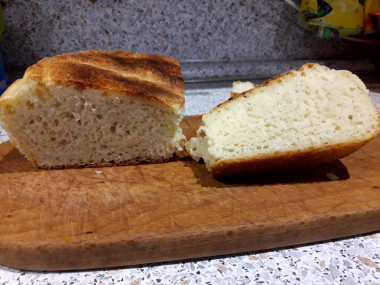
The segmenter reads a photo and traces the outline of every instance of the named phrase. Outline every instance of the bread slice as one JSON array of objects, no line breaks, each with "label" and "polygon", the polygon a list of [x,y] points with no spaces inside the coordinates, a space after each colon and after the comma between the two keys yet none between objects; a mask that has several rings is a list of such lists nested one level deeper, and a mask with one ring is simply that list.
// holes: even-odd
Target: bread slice
[{"label": "bread slice", "polygon": [[371,102],[368,91],[363,83],[359,78],[348,71],[331,70],[317,64],[306,64],[298,71],[290,71],[278,76],[243,94],[223,103],[208,113],[202,116],[202,124],[197,133],[197,137],[193,138],[187,143],[186,147],[192,157],[197,160],[202,158],[208,168],[214,176],[231,175],[242,175],[250,173],[311,166],[341,158],[353,152],[375,137],[379,132],[380,128],[378,111]]},{"label": "bread slice", "polygon": [[65,54],[42,60],[27,69],[23,78],[10,86],[0,99],[0,122],[8,134],[12,143],[34,164],[42,168],[52,168],[88,166],[100,166],[116,164],[135,164],[143,162],[159,162],[171,158],[175,152],[181,148],[181,142],[184,137],[179,125],[182,118],[184,102],[184,85],[178,61],[171,58],[148,54],[135,54],[125,51],[85,51]]},{"label": "bread slice", "polygon": [[235,81],[234,83],[233,81],[233,86],[231,92],[231,98],[233,98],[237,96],[254,88],[255,88],[256,85],[254,83],[247,81],[242,81],[244,82],[239,81]]}]

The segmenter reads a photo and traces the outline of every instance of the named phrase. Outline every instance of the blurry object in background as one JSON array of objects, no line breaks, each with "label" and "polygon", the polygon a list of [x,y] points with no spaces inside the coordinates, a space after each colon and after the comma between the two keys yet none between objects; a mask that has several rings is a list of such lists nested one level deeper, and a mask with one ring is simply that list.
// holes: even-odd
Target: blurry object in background
[{"label": "blurry object in background", "polygon": [[374,12],[380,12],[380,0],[302,0],[299,7],[299,24],[304,27],[317,33],[317,36],[325,38],[334,38],[342,36],[352,36],[362,34],[363,32],[367,34],[376,32],[376,24],[372,21]]},{"label": "blurry object in background", "polygon": [[[3,62],[2,57],[0,52],[0,96],[6,89],[7,88],[5,71]],[[2,31],[3,23],[3,13],[1,5],[0,6],[0,42],[1,40]]]},{"label": "blurry object in background", "polygon": [[364,10],[363,1],[353,0],[336,1],[312,0],[302,0],[299,11],[299,23],[306,28],[315,31],[319,37],[330,38],[341,36],[357,35],[361,33],[364,26]]},{"label": "blurry object in background", "polygon": [[369,13],[367,17],[366,24],[366,28],[365,33],[373,33],[375,32],[380,33],[380,27],[379,29],[380,19],[380,12],[376,12],[374,13]]},{"label": "blurry object in background", "polygon": [[380,7],[380,0],[367,0],[365,1],[364,10],[364,25],[365,25],[364,29],[364,33],[366,34],[373,33],[377,32],[378,34],[380,32],[379,27]]}]

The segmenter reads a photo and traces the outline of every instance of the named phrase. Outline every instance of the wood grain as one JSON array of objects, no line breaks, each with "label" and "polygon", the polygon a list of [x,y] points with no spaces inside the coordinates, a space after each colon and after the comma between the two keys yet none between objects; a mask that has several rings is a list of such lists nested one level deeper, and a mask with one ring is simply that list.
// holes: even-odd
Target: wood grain
[{"label": "wood grain", "polygon": [[[62,270],[100,268],[193,258],[265,249],[300,244],[380,230],[380,139],[377,138],[355,153],[340,161],[301,171],[275,173],[242,179],[216,180],[207,172],[204,165],[185,159],[168,163],[118,167],[53,170],[47,171],[34,168],[7,142],[0,145],[0,264],[17,268],[35,270]],[[200,122],[198,117],[188,117],[183,121],[184,132],[190,137]],[[337,177],[336,182],[327,178],[332,173]]]}]

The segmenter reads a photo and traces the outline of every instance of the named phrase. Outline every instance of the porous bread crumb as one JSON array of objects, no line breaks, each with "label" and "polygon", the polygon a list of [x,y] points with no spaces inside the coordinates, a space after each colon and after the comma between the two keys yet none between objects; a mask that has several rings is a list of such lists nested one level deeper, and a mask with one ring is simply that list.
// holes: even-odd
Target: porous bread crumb
[{"label": "porous bread crumb", "polygon": [[329,180],[336,181],[334,180],[339,180],[339,177],[333,173],[331,172],[327,173],[326,172],[326,176]]},{"label": "porous bread crumb", "polygon": [[68,86],[61,86],[53,84],[43,85],[33,80],[21,79],[14,87],[12,98],[4,98],[1,110],[1,122],[15,146],[33,163],[43,168],[52,168],[87,165],[133,164],[143,162],[153,162],[171,158],[181,147],[181,141],[185,139],[179,126],[182,117],[182,109],[163,105],[147,99],[127,96],[120,96],[116,93],[93,89],[80,89]]},{"label": "porous bread crumb", "polygon": [[292,162],[285,159],[278,166],[275,161],[281,156],[289,156],[301,162],[300,154],[308,158],[311,162],[303,161],[301,165],[314,164],[330,161],[346,155],[376,136],[379,131],[379,116],[377,110],[372,104],[367,89],[358,77],[347,71],[332,70],[316,64],[309,64],[304,66],[298,71],[291,71],[275,78],[237,97],[222,104],[208,113],[202,116],[202,124],[197,132],[197,137],[191,139],[186,146],[191,156],[196,160],[203,159],[208,169],[216,175],[229,174],[231,170],[236,173],[254,170],[270,170],[270,163],[279,168],[287,168]]}]

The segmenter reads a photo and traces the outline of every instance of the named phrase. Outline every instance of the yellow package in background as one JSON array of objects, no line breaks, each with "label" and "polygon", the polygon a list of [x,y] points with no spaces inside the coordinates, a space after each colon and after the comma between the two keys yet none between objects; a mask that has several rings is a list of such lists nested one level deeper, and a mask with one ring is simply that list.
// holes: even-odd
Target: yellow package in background
[{"label": "yellow package in background", "polygon": [[318,36],[330,38],[331,37],[356,35],[360,34],[364,31],[367,33],[374,32],[370,17],[367,14],[371,12],[380,11],[380,0],[302,0],[300,5],[299,14],[299,24],[310,30],[312,30],[316,32]]}]

